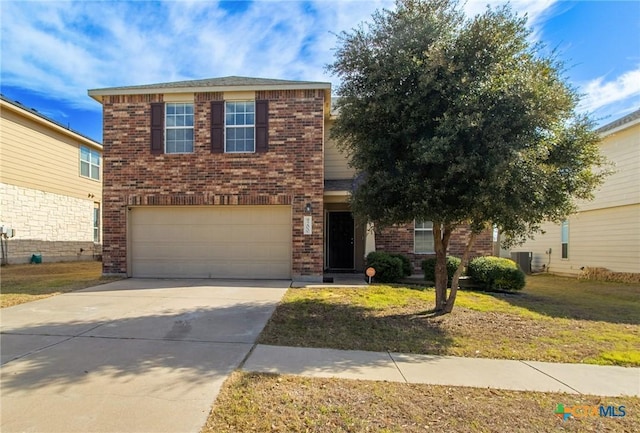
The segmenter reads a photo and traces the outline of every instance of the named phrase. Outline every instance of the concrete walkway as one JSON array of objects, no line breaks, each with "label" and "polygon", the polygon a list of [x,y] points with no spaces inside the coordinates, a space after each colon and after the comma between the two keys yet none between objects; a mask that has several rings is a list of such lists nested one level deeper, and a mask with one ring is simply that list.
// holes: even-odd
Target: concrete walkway
[{"label": "concrete walkway", "polygon": [[290,285],[290,281],[153,280],[126,279],[1,310],[0,429],[3,433],[15,432],[66,433],[112,432],[117,433],[170,432],[198,433],[206,421],[212,405],[224,380],[246,357],[276,306]]},{"label": "concrete walkway", "polygon": [[263,345],[257,345],[241,368],[245,371],[323,377],[461,386],[544,392],[560,392],[606,396],[640,396],[640,368],[632,368],[578,364],[568,364],[528,361],[502,360],[424,355],[416,355],[381,352],[347,351],[330,349],[300,348]]}]

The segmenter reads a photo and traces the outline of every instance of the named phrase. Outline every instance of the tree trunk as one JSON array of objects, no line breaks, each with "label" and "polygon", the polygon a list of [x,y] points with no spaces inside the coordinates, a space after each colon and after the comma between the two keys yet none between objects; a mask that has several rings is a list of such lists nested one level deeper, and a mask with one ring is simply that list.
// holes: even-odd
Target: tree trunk
[{"label": "tree trunk", "polygon": [[433,221],[433,227],[434,247],[436,255],[435,278],[435,290],[436,298],[434,311],[439,312],[443,312],[446,306],[447,298],[447,292],[448,278],[446,264],[446,253],[452,230],[450,226],[442,226],[441,222]]},{"label": "tree trunk", "polygon": [[465,266],[467,265],[470,253],[472,247],[475,242],[477,235],[475,232],[471,232],[465,249],[461,258],[461,262],[454,274],[452,279],[451,288],[448,298],[446,300],[445,305],[443,309],[443,313],[451,313],[456,299],[458,287],[459,279],[462,273]]}]

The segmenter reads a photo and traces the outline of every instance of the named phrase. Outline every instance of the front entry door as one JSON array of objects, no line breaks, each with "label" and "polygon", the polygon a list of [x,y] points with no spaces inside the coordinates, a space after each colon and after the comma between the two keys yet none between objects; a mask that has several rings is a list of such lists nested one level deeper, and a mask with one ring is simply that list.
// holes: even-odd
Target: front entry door
[{"label": "front entry door", "polygon": [[328,264],[330,269],[346,269],[350,270],[354,269],[354,220],[351,212],[346,211],[342,212],[328,212]]}]

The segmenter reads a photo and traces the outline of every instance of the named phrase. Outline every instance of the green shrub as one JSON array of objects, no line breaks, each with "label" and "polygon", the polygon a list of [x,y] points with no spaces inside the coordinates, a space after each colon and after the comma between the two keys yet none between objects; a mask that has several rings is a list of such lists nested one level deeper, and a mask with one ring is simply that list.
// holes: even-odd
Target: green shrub
[{"label": "green shrub", "polygon": [[525,275],[518,267],[516,263],[510,259],[490,256],[485,257],[479,257],[472,260],[468,266],[468,274],[475,281],[483,285],[486,289],[497,290],[509,290],[507,291],[521,290],[525,285]]},{"label": "green shrub", "polygon": [[402,262],[403,277],[407,277],[412,275],[413,267],[412,263],[408,257],[402,254],[398,253],[390,253],[389,255],[392,257],[396,257],[400,259]]},{"label": "green shrub", "polygon": [[403,277],[403,262],[399,257],[394,257],[388,253],[384,252],[372,252],[367,255],[366,262],[367,268],[372,267],[377,271],[374,277],[375,281],[385,283],[394,282]]},{"label": "green shrub", "polygon": [[[436,257],[431,257],[433,258],[428,258],[422,261],[421,267],[424,272],[424,277],[426,281],[435,282],[435,275]],[[449,286],[455,272],[460,264],[461,260],[460,258],[453,256],[447,256],[447,265],[446,263],[448,279],[447,287]]]}]

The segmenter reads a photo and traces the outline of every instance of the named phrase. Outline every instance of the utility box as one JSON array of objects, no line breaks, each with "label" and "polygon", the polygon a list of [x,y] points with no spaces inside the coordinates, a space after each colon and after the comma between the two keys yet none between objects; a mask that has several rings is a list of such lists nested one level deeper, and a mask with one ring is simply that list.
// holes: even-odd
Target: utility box
[{"label": "utility box", "polygon": [[517,263],[519,267],[523,272],[527,274],[531,274],[532,252],[511,252],[511,260]]}]

